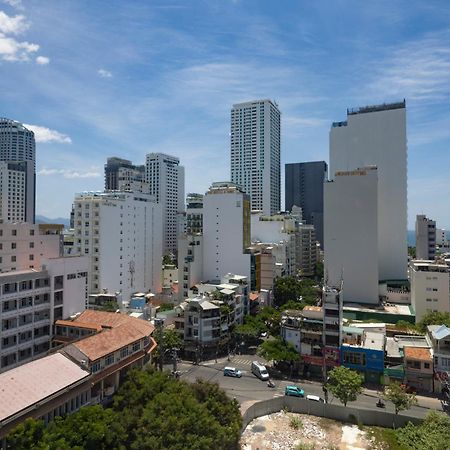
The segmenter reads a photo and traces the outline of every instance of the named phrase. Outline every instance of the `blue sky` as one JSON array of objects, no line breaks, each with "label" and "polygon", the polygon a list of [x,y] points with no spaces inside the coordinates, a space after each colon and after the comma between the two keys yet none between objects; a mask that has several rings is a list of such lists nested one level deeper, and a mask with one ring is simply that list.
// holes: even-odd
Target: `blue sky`
[{"label": "blue sky", "polygon": [[346,108],[406,98],[408,122],[408,197],[409,228],[413,227],[415,214],[424,213],[437,220],[438,226],[450,229],[450,5],[448,1],[307,1],[207,0],[201,1],[34,0],[0,0],[0,115],[27,123],[37,134],[37,212],[49,217],[68,216],[74,194],[86,190],[101,190],[103,186],[103,166],[108,156],[120,156],[142,164],[148,152],[163,152],[179,156],[186,169],[186,192],[205,192],[212,181],[229,179],[229,116],[232,103],[269,97],[277,101],[282,112],[282,173],[284,163],[328,159],[328,133],[332,121],[345,119]]}]

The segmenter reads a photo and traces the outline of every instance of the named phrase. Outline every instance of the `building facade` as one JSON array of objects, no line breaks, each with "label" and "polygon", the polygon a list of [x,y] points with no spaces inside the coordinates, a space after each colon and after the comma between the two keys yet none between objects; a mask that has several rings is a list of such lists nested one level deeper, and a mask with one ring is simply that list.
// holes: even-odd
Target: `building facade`
[{"label": "building facade", "polygon": [[347,110],[347,121],[333,123],[330,133],[330,163],[329,170],[331,179],[335,179],[335,172],[352,171],[359,167],[376,166],[378,170],[378,204],[377,211],[378,233],[378,253],[379,275],[380,280],[395,280],[406,279],[407,265],[407,153],[406,130],[406,105],[405,101],[397,103],[369,106],[353,110]]},{"label": "building facade", "polygon": [[252,211],[262,211],[266,214],[273,214],[280,211],[281,180],[280,167],[280,120],[281,114],[277,104],[269,100],[258,100],[233,105],[231,112],[231,181],[241,187],[244,192],[249,195]]},{"label": "building facade", "polygon": [[186,198],[186,232],[190,234],[203,233],[203,195],[195,193],[189,193]]},{"label": "building facade", "polygon": [[236,184],[227,182],[213,183],[204,198],[203,229],[203,277],[204,281],[220,280],[223,275],[229,273],[238,273],[250,278],[250,255],[247,250],[250,245],[250,205],[249,196],[242,191]]},{"label": "building facade", "polygon": [[50,349],[53,332],[53,324],[55,320],[66,318],[85,309],[88,296],[88,260],[85,256],[71,258],[53,258],[42,261],[42,268],[37,269],[18,270],[0,274],[0,337],[1,341],[0,356],[0,372],[10,369],[43,355]]},{"label": "building facade", "polygon": [[90,263],[89,270],[91,276],[89,293],[97,293],[105,289],[111,292],[121,292],[123,300],[129,300],[132,293],[151,291],[158,294],[161,290],[162,250],[162,222],[161,205],[157,204],[149,194],[121,192],[95,192],[76,195],[74,202],[75,214],[75,244],[77,254],[89,256]]},{"label": "building facade", "polygon": [[22,124],[16,121],[4,118],[0,118],[0,164],[0,208],[1,219],[4,222],[12,222],[17,221],[34,223],[35,217],[35,187],[36,183],[35,176],[35,139],[33,131],[29,130]]},{"label": "building facade", "polygon": [[291,211],[293,206],[301,207],[304,221],[308,224],[314,225],[317,239],[323,248],[323,214],[324,208],[323,204],[324,192],[323,193],[324,184],[327,179],[327,165],[325,161],[313,161],[315,162],[292,163],[285,165],[285,207],[286,211]]},{"label": "building facade", "polygon": [[450,267],[446,265],[424,260],[410,261],[411,304],[412,307],[415,312],[416,322],[417,324],[426,313],[431,311],[446,312],[450,312]]},{"label": "building facade", "polygon": [[324,242],[325,246],[324,265],[325,275],[330,285],[339,285],[340,281],[344,279],[343,302],[378,304],[379,262],[378,255],[379,249],[378,216],[378,177],[376,168],[363,168],[352,171],[335,173],[334,181],[330,181],[325,184],[324,195],[325,206],[324,225]]},{"label": "building facade", "polygon": [[108,158],[104,168],[105,176],[105,190],[134,192],[148,193],[149,187],[145,180],[145,165],[133,165],[131,161],[116,157]]},{"label": "building facade", "polygon": [[423,260],[434,260],[436,253],[436,221],[429,219],[424,215],[417,215],[416,218],[415,228],[416,238],[416,259]]},{"label": "building facade", "polygon": [[161,153],[151,153],[146,155],[146,181],[149,187],[149,192],[162,207],[163,233],[163,255],[171,253],[176,255],[177,251],[177,242],[178,234],[177,215],[185,211],[184,200],[185,183],[184,174],[184,167],[180,165],[179,158]]}]

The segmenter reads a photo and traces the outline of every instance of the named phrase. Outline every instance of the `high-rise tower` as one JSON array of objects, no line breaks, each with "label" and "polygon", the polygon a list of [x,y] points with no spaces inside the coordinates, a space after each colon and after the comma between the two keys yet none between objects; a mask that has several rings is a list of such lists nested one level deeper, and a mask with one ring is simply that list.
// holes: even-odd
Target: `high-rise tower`
[{"label": "high-rise tower", "polygon": [[[336,172],[352,171],[362,167],[376,166],[378,178],[378,225],[378,255],[367,255],[368,258],[373,257],[379,258],[379,280],[406,279],[407,265],[407,152],[406,129],[406,108],[405,101],[395,103],[369,106],[347,111],[347,121],[333,123],[330,133],[330,178],[334,180]],[[344,300],[345,296],[345,267],[344,269]],[[350,215],[347,220],[352,221]]]},{"label": "high-rise tower", "polygon": [[20,123],[16,121],[4,118],[0,118],[0,219],[4,222],[27,222],[34,223],[35,217],[35,140],[33,131],[27,129]]},{"label": "high-rise tower", "polygon": [[233,105],[231,112],[231,181],[239,185],[250,198],[252,211],[262,211],[266,214],[274,214],[280,210],[280,120],[281,114],[277,104],[269,100],[259,100]]},{"label": "high-rise tower", "polygon": [[172,253],[177,255],[177,214],[185,210],[184,201],[185,184],[184,183],[184,167],[180,165],[179,158],[161,153],[151,153],[146,155],[146,181],[149,187],[149,193],[154,196],[156,202],[162,205],[163,213],[163,254]]}]

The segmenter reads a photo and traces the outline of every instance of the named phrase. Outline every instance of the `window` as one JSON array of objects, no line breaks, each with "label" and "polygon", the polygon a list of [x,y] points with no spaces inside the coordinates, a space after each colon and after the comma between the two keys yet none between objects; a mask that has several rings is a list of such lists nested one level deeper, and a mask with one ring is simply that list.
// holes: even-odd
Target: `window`
[{"label": "window", "polygon": [[16,257],[17,256],[13,255],[11,257],[11,262],[16,262]]},{"label": "window", "polygon": [[126,357],[127,355],[128,357],[128,347],[125,347],[120,350],[120,357],[121,359]]},{"label": "window", "polygon": [[430,368],[430,364],[428,363],[424,363],[424,367],[425,369],[429,369]]},{"label": "window", "polygon": [[32,229],[30,231],[30,236],[34,236],[35,235],[35,231],[36,230]]},{"label": "window", "polygon": [[114,363],[114,354],[110,355],[108,355],[105,360],[105,366],[108,366]]},{"label": "window", "polygon": [[17,236],[17,230],[13,229],[12,232],[12,236]]},{"label": "window", "polygon": [[92,366],[92,373],[98,372],[100,369],[100,361],[95,362]]},{"label": "window", "polygon": [[30,261],[34,260],[34,255],[32,254],[29,255],[29,259]]},{"label": "window", "polygon": [[136,342],[135,342],[132,347],[134,353],[135,352],[137,351],[140,350],[140,341]]},{"label": "window", "polygon": [[29,248],[34,248],[34,242],[29,242]]},{"label": "window", "polygon": [[355,365],[361,365],[365,366],[366,364],[366,359],[365,354],[356,352],[344,352],[344,363]]},{"label": "window", "polygon": [[420,369],[421,367],[421,365],[419,361],[408,361],[407,363],[407,367],[409,368],[416,369]]}]

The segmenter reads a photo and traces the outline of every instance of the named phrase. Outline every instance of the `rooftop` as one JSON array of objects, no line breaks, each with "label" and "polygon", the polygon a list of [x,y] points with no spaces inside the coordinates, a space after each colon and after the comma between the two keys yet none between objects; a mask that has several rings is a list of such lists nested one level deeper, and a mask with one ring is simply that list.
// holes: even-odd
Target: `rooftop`
[{"label": "rooftop", "polygon": [[46,399],[48,397],[91,375],[61,353],[57,353],[28,363],[0,374],[0,422],[11,416]]},{"label": "rooftop", "polygon": [[79,324],[94,325],[100,326],[103,330],[97,334],[83,339],[72,344],[66,348],[68,353],[70,353],[70,347],[74,347],[79,351],[83,353],[88,360],[94,361],[120,349],[136,341],[150,336],[154,330],[154,326],[149,322],[122,314],[91,310],[86,310],[82,314],[72,321],[73,326],[79,326]]},{"label": "rooftop", "polygon": [[394,103],[385,103],[377,105],[370,105],[362,107],[356,108],[347,109],[347,115],[353,115],[367,113],[383,111],[399,109],[402,109],[406,107],[406,102],[404,99],[403,101]]},{"label": "rooftop", "polygon": [[428,330],[431,334],[434,339],[440,340],[450,336],[450,328],[445,325],[428,325],[427,328]]},{"label": "rooftop", "polygon": [[385,341],[385,337],[383,333],[381,333],[366,331],[364,337],[362,347],[369,349],[376,350],[382,350],[384,349]]},{"label": "rooftop", "polygon": [[405,358],[412,359],[427,360],[431,361],[432,359],[431,353],[429,349],[428,348],[412,347],[405,347],[404,350],[404,354]]}]

